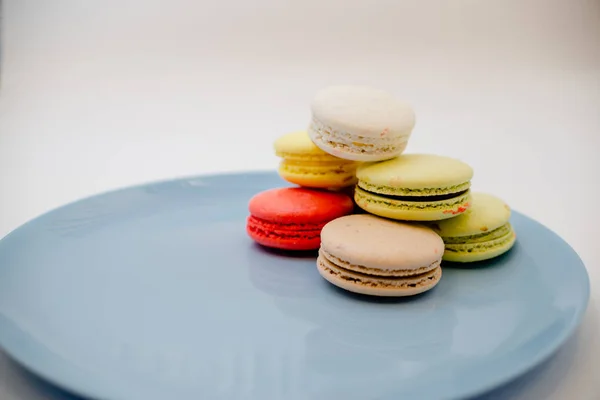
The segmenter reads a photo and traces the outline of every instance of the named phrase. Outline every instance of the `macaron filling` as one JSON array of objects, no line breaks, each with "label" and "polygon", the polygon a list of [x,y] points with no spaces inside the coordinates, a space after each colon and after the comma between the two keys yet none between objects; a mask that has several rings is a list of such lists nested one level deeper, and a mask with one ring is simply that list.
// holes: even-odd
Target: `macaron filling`
[{"label": "macaron filling", "polygon": [[338,159],[331,156],[327,154],[301,154],[286,152],[275,152],[276,156],[284,159],[290,162],[294,161],[300,163],[308,163],[312,162],[321,164],[322,163],[340,164],[340,162],[344,162],[344,160]]},{"label": "macaron filling", "polygon": [[355,190],[355,198],[358,203],[376,203],[385,205],[395,209],[413,210],[418,209],[422,210],[437,209],[445,209],[457,206],[467,208],[470,195],[470,190],[463,191],[449,195],[429,196],[393,196],[370,192],[361,188],[359,183]]},{"label": "macaron filling", "polygon": [[[508,222],[507,224],[498,229],[487,234],[471,236],[471,238],[475,237],[475,239],[468,240],[469,237],[453,238],[453,243],[447,243],[445,246],[445,252],[462,253],[471,253],[486,252],[492,249],[505,247],[511,245],[511,242],[514,242],[516,236],[514,231]],[[482,240],[482,237],[487,238],[487,240]],[[447,238],[441,238],[446,242]],[[458,243],[457,240],[461,240]]]},{"label": "macaron filling", "polygon": [[303,238],[310,239],[319,237],[321,230],[325,223],[315,224],[293,224],[275,223],[253,216],[249,216],[247,222],[247,228],[249,232],[263,237],[274,238]]},{"label": "macaron filling", "polygon": [[337,163],[337,164],[322,162],[303,163],[296,161],[281,160],[278,171],[280,176],[289,182],[303,186],[307,186],[315,188],[329,188],[352,187],[356,184],[356,164],[352,163]]},{"label": "macaron filling", "polygon": [[310,125],[309,134],[311,138],[317,146],[336,149],[341,149],[348,153],[359,154],[399,154],[406,148],[408,139],[406,136],[388,136],[386,132],[382,132],[379,137],[372,138],[364,136],[336,130],[330,126],[327,126],[315,118],[313,118]]},{"label": "macaron filling", "polygon": [[350,163],[343,164],[337,163],[338,164],[320,162],[316,163],[302,163],[286,160],[282,160],[280,164],[279,168],[287,172],[294,173],[304,174],[308,173],[313,174],[350,174],[354,177],[357,165]]},{"label": "macaron filling", "polygon": [[512,232],[512,227],[509,222],[499,227],[490,231],[479,234],[463,236],[459,236],[447,237],[442,236],[443,241],[446,245],[451,244],[459,244],[474,243],[485,242],[497,239],[504,237]]},{"label": "macaron filling", "polygon": [[395,270],[389,270],[378,268],[372,268],[360,265],[355,265],[341,259],[326,251],[322,247],[319,251],[319,256],[325,258],[331,263],[345,270],[351,271],[367,275],[393,277],[402,277],[419,275],[430,271],[440,266],[440,260],[437,260],[428,265],[413,269]]},{"label": "macaron filling", "polygon": [[432,270],[420,274],[407,276],[377,276],[353,271],[333,263],[325,257],[320,256],[317,261],[320,269],[324,272],[346,281],[363,286],[369,286],[375,288],[414,288],[428,286],[438,281],[441,275],[441,268],[437,267]]},{"label": "macaron filling", "polygon": [[390,195],[384,195],[377,193],[370,193],[386,198],[402,202],[434,202],[450,200],[459,197],[464,196],[468,194],[468,190],[466,190],[456,193],[443,194],[439,195],[431,195],[427,196],[421,195],[410,196]]},{"label": "macaron filling", "polygon": [[397,186],[386,186],[373,184],[363,180],[359,180],[358,184],[363,190],[380,195],[395,196],[403,197],[404,196],[408,197],[421,196],[425,197],[447,195],[454,195],[456,196],[467,191],[470,187],[470,180],[460,184],[451,186],[434,188],[409,188]]}]

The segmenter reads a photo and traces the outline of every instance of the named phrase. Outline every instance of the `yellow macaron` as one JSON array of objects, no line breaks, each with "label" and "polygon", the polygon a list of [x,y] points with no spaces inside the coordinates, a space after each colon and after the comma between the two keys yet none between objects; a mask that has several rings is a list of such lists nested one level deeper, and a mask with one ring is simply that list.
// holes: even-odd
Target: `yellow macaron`
[{"label": "yellow macaron", "polygon": [[321,188],[339,188],[353,186],[356,182],[356,169],[359,163],[355,161],[345,160],[331,155],[322,150],[313,143],[306,131],[295,131],[279,137],[274,144],[275,154],[282,159],[278,171],[280,176],[287,181],[304,187]]}]

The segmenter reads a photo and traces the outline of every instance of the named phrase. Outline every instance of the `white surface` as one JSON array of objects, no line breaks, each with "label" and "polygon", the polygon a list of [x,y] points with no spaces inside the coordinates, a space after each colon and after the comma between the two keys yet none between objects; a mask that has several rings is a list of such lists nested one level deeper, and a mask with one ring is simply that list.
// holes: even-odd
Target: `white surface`
[{"label": "white surface", "polygon": [[[596,399],[600,397],[600,318],[600,258],[598,213],[600,157],[600,3],[592,0],[420,1],[379,0],[374,2],[341,0],[284,2],[271,0],[213,2],[137,0],[84,2],[78,1],[4,0],[2,34],[2,85],[0,89],[0,236],[44,211],[85,196],[134,183],[217,171],[276,168],[271,142],[280,134],[307,127],[310,101],[315,92],[328,83],[370,84],[390,91],[413,104],[418,120],[407,151],[444,153],[467,161],[475,170],[474,186],[501,196],[515,209],[534,217],[564,237],[582,257],[589,271],[593,293],[586,319],[576,337],[541,369],[490,397],[517,399]],[[0,399],[25,400],[44,398],[13,365],[0,360]]]}]

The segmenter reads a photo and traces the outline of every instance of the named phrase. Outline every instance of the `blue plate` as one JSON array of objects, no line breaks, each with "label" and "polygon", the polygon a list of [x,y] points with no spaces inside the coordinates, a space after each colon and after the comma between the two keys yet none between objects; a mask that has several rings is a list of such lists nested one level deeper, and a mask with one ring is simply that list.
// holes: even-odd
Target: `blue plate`
[{"label": "blue plate", "polygon": [[115,400],[244,399],[446,399],[477,395],[525,372],[551,355],[569,336],[581,320],[588,301],[589,283],[585,268],[575,252],[554,233],[516,211],[511,219],[518,234],[518,243],[508,254],[469,270],[447,264],[440,284],[430,292],[410,299],[378,299],[352,295],[330,285],[317,274],[314,254],[289,255],[257,247],[244,233],[248,199],[258,191],[285,185],[274,172],[200,177],[129,188],[76,202],[29,222],[0,241],[0,346],[14,359],[39,376],[74,393],[94,398]]}]

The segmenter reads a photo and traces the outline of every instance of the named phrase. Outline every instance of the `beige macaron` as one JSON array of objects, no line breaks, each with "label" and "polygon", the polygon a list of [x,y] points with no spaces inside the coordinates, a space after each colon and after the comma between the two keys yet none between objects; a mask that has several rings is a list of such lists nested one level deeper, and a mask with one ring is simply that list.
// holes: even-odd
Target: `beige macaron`
[{"label": "beige macaron", "polygon": [[344,216],[330,222],[323,227],[321,234],[321,245],[317,262],[319,273],[331,284],[352,292],[376,296],[411,296],[430,290],[440,281],[442,274],[440,266],[442,256],[444,252],[444,243],[440,236],[431,229],[421,225],[394,221],[368,214]]}]

